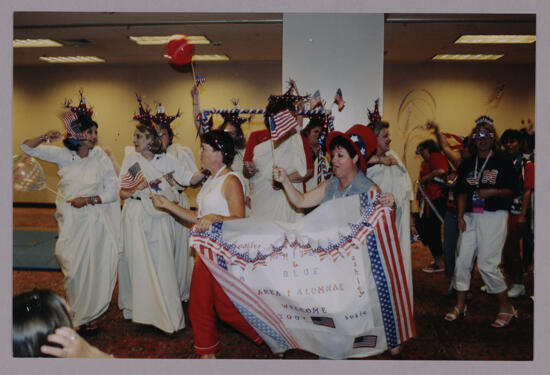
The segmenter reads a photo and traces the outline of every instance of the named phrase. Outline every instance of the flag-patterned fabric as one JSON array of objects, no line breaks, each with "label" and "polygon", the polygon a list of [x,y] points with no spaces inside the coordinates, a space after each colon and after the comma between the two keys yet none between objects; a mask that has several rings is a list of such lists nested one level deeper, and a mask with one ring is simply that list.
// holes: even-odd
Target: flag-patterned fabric
[{"label": "flag-patterned fabric", "polygon": [[233,220],[214,224],[208,232],[190,232],[190,246],[194,248],[239,311],[270,347],[275,354],[291,349],[301,349],[329,358],[338,359],[376,355],[415,336],[412,296],[409,291],[392,210],[379,204],[378,197],[365,194],[328,201],[295,223],[285,223],[254,219]]},{"label": "flag-patterned fabric", "polygon": [[448,143],[450,148],[453,150],[460,150],[463,146],[463,137],[449,133],[443,132],[440,133],[444,136]]},{"label": "flag-patterned fabric", "polygon": [[69,111],[61,114],[59,117],[62,121],[64,124],[65,129],[69,138],[77,138],[77,132],[71,126],[72,123],[77,120],[77,115],[74,113]]},{"label": "flag-patterned fabric", "polygon": [[298,125],[296,119],[288,109],[285,109],[270,117],[270,128],[272,141],[275,142],[283,137]]},{"label": "flag-patterned fabric", "polygon": [[201,75],[197,75],[196,78],[196,85],[199,86],[203,85],[205,82],[205,76]]},{"label": "flag-patterned fabric", "polygon": [[129,168],[126,174],[122,177],[120,181],[120,185],[121,189],[131,190],[138,185],[143,181],[144,177],[140,164],[136,162]]}]

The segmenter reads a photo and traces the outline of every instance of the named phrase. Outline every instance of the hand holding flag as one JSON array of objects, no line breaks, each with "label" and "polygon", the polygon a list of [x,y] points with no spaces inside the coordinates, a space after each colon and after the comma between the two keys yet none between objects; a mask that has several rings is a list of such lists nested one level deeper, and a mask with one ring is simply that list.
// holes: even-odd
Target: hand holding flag
[{"label": "hand holding flag", "polygon": [[122,177],[120,181],[120,185],[121,189],[127,190],[131,190],[141,184],[145,179],[144,175],[138,162],[136,162],[129,168],[126,174]]},{"label": "hand holding flag", "polygon": [[197,87],[203,85],[205,82],[205,76],[201,75],[197,75],[196,77],[195,84]]},{"label": "hand holding flag", "polygon": [[67,132],[67,136],[70,138],[77,139],[79,138],[80,129],[79,131],[79,122],[77,122],[78,118],[76,114],[72,111],[68,111],[61,114],[59,117],[62,121]]},{"label": "hand holding flag", "polygon": [[313,110],[317,107],[322,104],[322,103],[319,90],[316,90],[312,97],[310,98],[309,107],[310,110]]},{"label": "hand holding flag", "polygon": [[338,88],[334,98],[334,103],[337,104],[338,108],[338,111],[341,112],[345,105],[345,101],[344,101],[342,96],[342,92],[340,88]]}]

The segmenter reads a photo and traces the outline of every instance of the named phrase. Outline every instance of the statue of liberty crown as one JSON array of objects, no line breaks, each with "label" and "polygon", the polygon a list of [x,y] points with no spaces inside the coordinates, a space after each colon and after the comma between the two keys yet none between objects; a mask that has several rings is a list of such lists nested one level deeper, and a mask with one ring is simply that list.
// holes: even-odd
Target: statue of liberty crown
[{"label": "statue of liberty crown", "polygon": [[379,99],[376,99],[375,102],[375,106],[373,111],[371,111],[367,108],[369,122],[372,123],[380,122],[382,120],[381,116],[379,112]]},{"label": "statue of liberty crown", "polygon": [[91,118],[93,114],[93,107],[87,107],[87,103],[86,99],[83,95],[83,91],[82,89],[78,91],[80,96],[79,105],[77,106],[71,106],[72,102],[72,100],[71,99],[65,100],[64,105],[67,108],[78,117],[85,116],[89,118]]}]

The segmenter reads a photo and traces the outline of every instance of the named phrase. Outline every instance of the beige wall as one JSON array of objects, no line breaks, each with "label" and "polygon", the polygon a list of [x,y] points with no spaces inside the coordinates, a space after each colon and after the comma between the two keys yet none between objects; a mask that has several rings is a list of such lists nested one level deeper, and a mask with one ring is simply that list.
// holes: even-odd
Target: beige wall
[{"label": "beige wall", "polygon": [[[521,119],[534,119],[535,103],[535,74],[533,65],[451,64],[385,64],[384,71],[383,118],[391,123],[392,148],[402,157],[405,145],[405,137],[409,135],[407,159],[407,166],[414,182],[418,174],[420,159],[413,154],[416,145],[431,135],[422,129],[411,130],[433,118],[440,123],[442,130],[464,136],[471,130],[475,118],[486,113],[494,119],[499,135],[506,128],[522,128]],[[168,114],[174,114],[179,107],[183,113],[174,123],[179,143],[191,147],[197,158],[199,146],[192,123],[191,97],[189,93],[192,83],[191,72],[177,72],[167,65],[123,67],[76,67],[14,68],[14,125],[13,140],[14,154],[20,153],[19,145],[24,138],[41,134],[50,129],[61,129],[61,124],[56,116],[64,99],[70,97],[77,101],[79,88],[83,88],[89,103],[94,106],[102,145],[110,147],[118,161],[122,161],[124,146],[131,145],[134,122],[130,120],[137,107],[134,92],[145,95],[145,101],[154,106],[156,100],[161,100]],[[197,73],[207,76],[206,84],[201,90],[201,108],[231,108],[230,98],[238,97],[240,108],[264,108],[268,94],[281,92],[281,65],[276,63],[238,64],[211,64],[201,63],[196,68]],[[32,193],[14,192],[14,202],[54,202],[54,194],[44,191]],[[41,163],[45,167],[49,186],[57,186],[57,168],[49,163]],[[487,104],[496,87],[505,82],[504,93],[498,106]],[[405,96],[414,89],[403,115],[398,118],[398,109]],[[261,116],[257,116],[250,126],[244,126],[245,133],[263,126]],[[373,103],[365,103],[365,110],[373,108]],[[191,191],[192,199],[197,191]]]},{"label": "beige wall", "polygon": [[[94,118],[99,124],[100,145],[110,148],[118,161],[122,162],[125,146],[131,145],[135,122],[130,120],[137,109],[136,92],[144,96],[144,101],[154,108],[157,101],[161,101],[168,115],[174,115],[179,107],[183,114],[172,123],[178,142],[193,149],[198,162],[199,141],[195,138],[196,131],[192,121],[192,100],[189,92],[192,86],[192,72],[175,71],[169,64],[158,65],[122,67],[112,66],[49,66],[42,68],[19,67],[14,69],[13,140],[13,154],[21,153],[19,146],[23,139],[40,135],[51,129],[63,129],[57,115],[62,109],[64,98],[72,98],[74,103],[78,101],[78,90],[82,88],[89,104],[94,107]],[[201,109],[220,108],[232,108],[231,98],[239,98],[239,106],[244,109],[251,108],[264,108],[269,94],[281,92],[281,65],[274,63],[248,64],[219,64],[197,63],[195,67],[196,73],[206,76],[206,83],[200,90]],[[14,202],[54,203],[55,195],[46,190],[38,192],[26,193],[14,191]],[[48,185],[55,189],[58,182],[57,167],[51,163],[41,162],[46,172]],[[246,123],[242,127],[246,135],[253,129],[263,128],[263,116],[257,115],[250,124]],[[215,116],[215,124],[221,123],[221,116]],[[197,191],[190,191],[193,198]]]},{"label": "beige wall", "polygon": [[[462,136],[468,135],[473,127],[475,119],[483,114],[493,117],[498,135],[508,128],[522,128],[521,119],[535,121],[535,65],[513,65],[450,63],[431,64],[388,64],[384,65],[384,82],[383,119],[390,122],[391,147],[402,157],[407,144],[406,163],[413,182],[418,178],[420,157],[414,155],[416,145],[431,136],[427,131],[416,127],[423,126],[428,119],[434,119],[440,124],[440,128],[444,131]],[[498,104],[488,102],[498,86],[505,83],[504,92]],[[406,109],[398,116],[400,106],[407,94],[412,91],[406,102]],[[369,108],[373,109],[373,103],[368,103]]]}]

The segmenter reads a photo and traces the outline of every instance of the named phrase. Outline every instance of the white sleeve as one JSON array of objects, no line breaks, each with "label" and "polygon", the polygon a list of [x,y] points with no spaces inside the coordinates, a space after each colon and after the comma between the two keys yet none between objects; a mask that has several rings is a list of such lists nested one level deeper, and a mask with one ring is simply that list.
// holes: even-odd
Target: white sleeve
[{"label": "white sleeve", "polygon": [[167,163],[168,168],[168,172],[175,171],[173,176],[177,183],[183,186],[189,186],[194,173],[187,167],[182,163],[175,158],[171,156],[166,154],[165,156]]},{"label": "white sleeve", "polygon": [[39,145],[33,148],[28,146],[25,144],[21,144],[20,149],[26,154],[44,161],[55,163],[61,168],[67,165],[72,162],[72,156],[71,151],[64,147]]},{"label": "white sleeve", "polygon": [[118,199],[119,195],[119,183],[114,168],[110,159],[105,153],[106,152],[101,151],[101,155],[100,160],[102,165],[103,175],[103,192],[99,195],[101,199],[102,203],[109,203],[114,202]]}]

